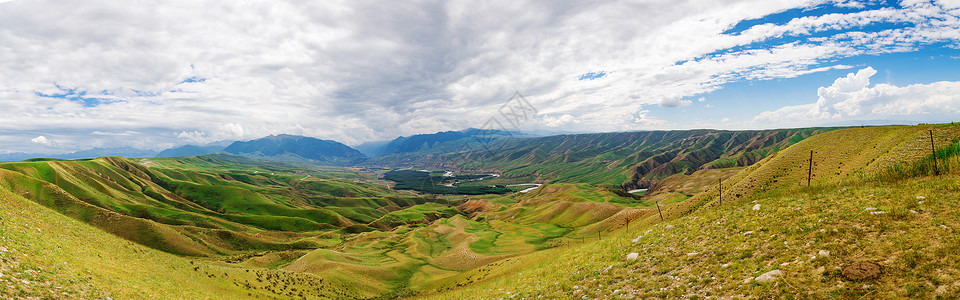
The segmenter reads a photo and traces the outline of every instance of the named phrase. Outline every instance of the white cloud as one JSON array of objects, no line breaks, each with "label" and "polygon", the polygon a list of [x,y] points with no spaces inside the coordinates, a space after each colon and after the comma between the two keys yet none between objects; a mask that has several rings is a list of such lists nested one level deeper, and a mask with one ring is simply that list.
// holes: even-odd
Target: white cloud
[{"label": "white cloud", "polygon": [[681,97],[668,97],[664,98],[659,101],[659,105],[662,107],[666,107],[671,108],[685,106],[692,104],[692,101],[680,98]]},{"label": "white cloud", "polygon": [[569,114],[564,114],[558,117],[554,117],[549,115],[544,115],[542,118],[542,122],[545,126],[550,127],[558,127],[565,126],[573,124],[578,124],[581,122],[573,116]]},{"label": "white cloud", "polygon": [[41,135],[42,136],[38,136],[32,139],[31,140],[32,143],[47,145],[51,145],[52,141]]},{"label": "white cloud", "polygon": [[767,111],[758,115],[753,121],[759,124],[821,124],[825,121],[864,120],[877,120],[894,117],[899,118],[923,118],[930,115],[955,115],[960,113],[960,82],[952,82],[946,81],[927,84],[916,84],[900,87],[887,84],[880,84],[870,87],[870,78],[878,72],[872,68],[868,67],[836,79],[831,86],[818,88],[819,99],[814,103],[784,107],[774,111]]},{"label": "white cloud", "polygon": [[[551,113],[556,122],[533,122],[525,126],[551,126],[570,114],[569,129],[602,131],[677,127],[642,109],[656,104],[666,109],[691,105],[693,97],[714,91],[731,82],[787,78],[844,68],[837,60],[858,55],[913,51],[923,45],[960,46],[960,19],[955,0],[908,4],[898,7],[798,18],[782,24],[758,24],[740,32],[728,33],[737,23],[796,8],[811,8],[829,1],[684,0],[668,3],[600,1],[585,5],[578,1],[505,1],[501,2],[427,1],[409,3],[254,1],[52,1],[9,1],[0,6],[0,101],[9,116],[0,120],[0,132],[33,132],[16,134],[21,142],[39,133],[55,136],[62,147],[74,150],[98,146],[130,146],[212,142],[223,139],[248,139],[276,133],[295,133],[337,140],[348,144],[412,134],[481,126],[516,90],[522,92],[533,105]],[[604,71],[603,80],[576,80],[581,74]],[[860,7],[860,1],[837,0],[836,6]],[[31,146],[3,144],[4,148],[27,149]],[[69,94],[74,100],[42,96]],[[896,24],[896,29],[867,25]]]}]

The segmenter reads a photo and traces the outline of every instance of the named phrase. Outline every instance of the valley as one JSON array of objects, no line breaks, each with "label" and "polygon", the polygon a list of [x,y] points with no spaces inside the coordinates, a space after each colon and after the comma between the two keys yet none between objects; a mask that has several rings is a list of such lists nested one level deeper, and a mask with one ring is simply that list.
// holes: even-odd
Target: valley
[{"label": "valley", "polygon": [[[482,166],[429,169],[437,162],[424,159],[413,169],[376,168],[383,158],[354,167],[325,166],[288,160],[268,160],[223,154],[165,158],[106,157],[86,160],[37,159],[0,164],[2,259],[0,293],[20,297],[219,298],[520,298],[539,295],[561,298],[756,296],[797,293],[815,297],[851,296],[882,292],[892,296],[950,294],[956,256],[947,255],[955,207],[945,200],[956,197],[960,171],[960,125],[924,125],[839,129],[778,131],[774,134],[738,133],[687,136],[677,141],[655,143],[662,150],[676,148],[673,160],[642,159],[622,149],[633,147],[642,154],[647,137],[629,136],[615,143],[606,135],[604,163],[591,156],[537,164],[522,157],[483,156]],[[863,289],[838,275],[849,261],[875,261],[896,277],[884,275]],[[779,269],[786,278],[772,283],[755,281],[759,274]],[[928,130],[939,147],[936,157],[924,154]],[[518,151],[538,152],[523,141],[510,141]],[[810,151],[814,151],[809,187],[806,183]],[[474,157],[480,153],[456,152],[447,157]],[[572,157],[572,150],[551,150],[563,157]],[[932,256],[942,257],[936,266],[924,261]],[[511,162],[526,161],[527,167],[509,167]],[[928,173],[934,160],[940,177]],[[562,139],[597,139],[596,134]],[[747,141],[749,147],[735,146],[732,141]],[[898,244],[872,242],[880,237]],[[946,241],[938,246],[926,244],[933,240]],[[917,268],[941,275],[920,274]]]}]

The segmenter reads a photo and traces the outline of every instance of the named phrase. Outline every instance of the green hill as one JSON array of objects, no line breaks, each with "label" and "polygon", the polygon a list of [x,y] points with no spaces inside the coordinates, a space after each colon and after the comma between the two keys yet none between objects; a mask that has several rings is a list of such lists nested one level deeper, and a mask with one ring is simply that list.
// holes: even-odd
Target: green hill
[{"label": "green hill", "polygon": [[[546,250],[467,272],[435,289],[439,293],[422,298],[450,299],[547,297],[552,298],[775,298],[789,296],[796,298],[953,298],[960,295],[957,285],[960,259],[956,254],[960,243],[955,234],[960,206],[955,200],[960,196],[960,157],[955,149],[960,141],[960,126],[928,125],[837,130],[812,137],[771,156],[725,180],[722,204],[716,189],[704,191],[683,202],[664,208],[665,222],[653,215],[635,223],[640,226],[619,230],[607,238],[591,243]],[[929,130],[933,131],[934,143],[941,151],[937,153],[937,177],[931,167]],[[815,151],[811,185],[806,186],[810,150]],[[466,281],[474,284],[456,289]]]},{"label": "green hill", "polygon": [[[731,297],[758,298],[794,295],[803,298],[909,298],[954,297],[960,294],[956,235],[960,190],[960,126],[928,125],[841,129],[814,134],[821,129],[758,132],[744,144],[735,132],[673,132],[688,139],[660,139],[662,150],[688,145],[675,157],[692,161],[694,150],[725,149],[738,154],[777,150],[749,166],[718,164],[718,159],[657,179],[645,196],[627,194],[619,186],[561,178],[526,192],[474,195],[434,195],[389,189],[382,170],[302,165],[223,155],[138,159],[111,157],[75,161],[43,159],[0,164],[0,259],[0,294],[8,297],[151,298],[319,298],[352,299],[413,297],[434,298],[682,298]],[[879,265],[881,276],[854,279],[849,267]],[[567,163],[592,169],[599,154]],[[533,176],[510,178],[509,174],[482,184],[503,184],[517,179],[534,180]],[[566,143],[597,143],[596,135],[580,142],[574,135]],[[938,153],[930,155],[930,132]],[[763,273],[781,271],[767,282]]]},{"label": "green hill", "polygon": [[369,160],[366,164],[374,166],[403,167],[421,167],[497,171],[507,176],[537,176],[541,179],[556,182],[579,182],[596,184],[621,185],[628,189],[648,187],[659,180],[674,174],[689,174],[701,169],[738,167],[751,165],[765,157],[808,137],[839,128],[808,128],[796,129],[756,131],[730,131],[708,130],[628,132],[565,135],[544,137],[503,139],[480,145],[470,144],[450,153],[412,153]]}]

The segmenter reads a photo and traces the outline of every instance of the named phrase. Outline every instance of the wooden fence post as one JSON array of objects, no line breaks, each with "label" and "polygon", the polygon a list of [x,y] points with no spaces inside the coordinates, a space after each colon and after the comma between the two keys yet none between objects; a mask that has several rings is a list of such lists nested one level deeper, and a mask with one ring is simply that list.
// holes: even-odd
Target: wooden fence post
[{"label": "wooden fence post", "polygon": [[939,176],[939,173],[935,151],[935,147],[932,130],[928,130],[930,136],[931,148],[934,166],[934,170],[935,176]]},{"label": "wooden fence post", "polygon": [[808,167],[808,187],[809,187],[811,183],[812,171],[813,149],[810,151],[810,155]]},{"label": "wooden fence post", "polygon": [[658,209],[658,213],[661,219],[662,222],[663,220],[663,218],[662,213],[659,206],[658,202],[655,202],[655,205],[656,203]]},{"label": "wooden fence post", "polygon": [[718,181],[719,199],[719,205],[722,205],[722,179],[719,179],[718,177]]}]

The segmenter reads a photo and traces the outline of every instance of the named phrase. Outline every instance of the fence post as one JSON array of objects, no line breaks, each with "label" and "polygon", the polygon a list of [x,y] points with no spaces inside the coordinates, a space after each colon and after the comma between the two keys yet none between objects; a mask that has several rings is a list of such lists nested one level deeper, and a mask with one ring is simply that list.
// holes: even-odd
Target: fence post
[{"label": "fence post", "polygon": [[928,130],[930,137],[931,148],[934,166],[934,170],[935,176],[939,176],[939,172],[937,163],[937,159],[935,153],[935,147],[932,130]]},{"label": "fence post", "polygon": [[811,183],[812,171],[813,149],[810,151],[810,155],[808,167],[808,187],[809,187]]},{"label": "fence post", "polygon": [[719,205],[722,205],[722,179],[718,178],[718,182],[719,198]]},{"label": "fence post", "polygon": [[658,213],[661,219],[662,222],[663,220],[663,218],[662,213],[659,206],[658,202],[655,202],[656,205],[658,210]]}]

